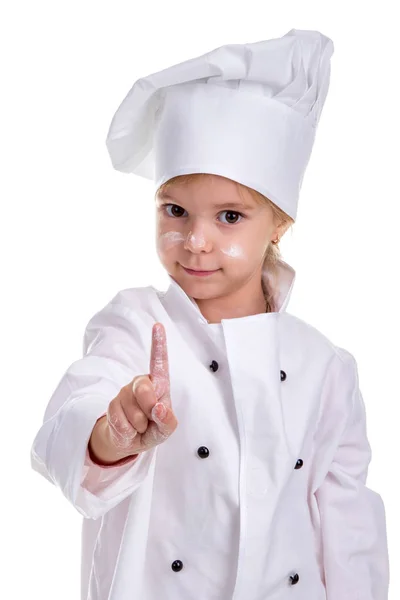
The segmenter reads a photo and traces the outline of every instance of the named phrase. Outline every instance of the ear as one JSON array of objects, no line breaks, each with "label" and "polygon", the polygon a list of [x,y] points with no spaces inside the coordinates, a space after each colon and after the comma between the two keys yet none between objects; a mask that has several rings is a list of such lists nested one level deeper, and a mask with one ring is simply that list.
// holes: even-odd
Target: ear
[{"label": "ear", "polygon": [[281,238],[289,228],[291,224],[290,225],[290,222],[283,223],[282,221],[276,228],[276,237],[277,237]]}]

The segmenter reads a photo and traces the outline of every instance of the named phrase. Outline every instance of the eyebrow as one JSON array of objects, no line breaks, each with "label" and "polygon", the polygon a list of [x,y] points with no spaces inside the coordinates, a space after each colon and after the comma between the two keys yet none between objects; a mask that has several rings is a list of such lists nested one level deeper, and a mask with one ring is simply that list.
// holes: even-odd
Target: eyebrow
[{"label": "eyebrow", "polygon": [[[222,204],[213,204],[212,207],[213,208],[219,209],[230,208],[234,207],[243,209],[248,210],[253,210],[257,207],[253,206],[247,205],[243,203],[232,201],[231,202],[227,202]],[[161,200],[167,200],[165,199],[175,200],[172,196],[165,192],[162,192],[158,194],[158,198]]]}]

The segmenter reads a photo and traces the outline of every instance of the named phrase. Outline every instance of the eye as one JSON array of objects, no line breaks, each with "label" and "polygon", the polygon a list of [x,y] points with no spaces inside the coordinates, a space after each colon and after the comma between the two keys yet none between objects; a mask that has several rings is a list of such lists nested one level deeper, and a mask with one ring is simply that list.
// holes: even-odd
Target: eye
[{"label": "eye", "polygon": [[[170,208],[172,208],[173,212],[175,212],[183,211],[183,213],[186,212],[183,208],[178,205],[172,204],[164,204],[163,207],[163,209],[167,212],[168,216],[175,217],[179,217],[183,215],[179,214],[170,214],[167,209]],[[174,210],[174,209],[178,209],[175,211]]]},{"label": "eye", "polygon": [[[228,216],[229,214],[231,218],[232,215],[238,215],[242,218],[246,218],[245,217],[242,213],[234,211],[229,210],[225,211],[224,211],[220,214],[227,213]],[[230,224],[235,224],[239,221],[235,221],[235,223],[229,222],[227,223]]]},{"label": "eye", "polygon": [[[183,216],[183,214],[187,212],[181,207],[178,205],[169,203],[162,205],[162,209],[172,218],[178,218]],[[229,225],[233,225],[240,221],[237,220],[233,222],[231,220],[233,214],[233,219],[235,219],[235,215],[240,217],[240,220],[247,218],[241,213],[236,211],[226,210],[219,213],[222,214],[227,213],[228,222],[224,222]],[[168,210],[171,209],[171,212]]]}]

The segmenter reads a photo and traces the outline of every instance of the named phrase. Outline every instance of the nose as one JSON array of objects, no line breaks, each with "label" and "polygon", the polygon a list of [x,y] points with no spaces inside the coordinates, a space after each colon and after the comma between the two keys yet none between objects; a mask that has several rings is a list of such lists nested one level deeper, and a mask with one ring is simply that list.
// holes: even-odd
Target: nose
[{"label": "nose", "polygon": [[210,252],[212,248],[212,243],[209,236],[205,230],[204,225],[203,227],[199,225],[200,226],[193,226],[186,236],[184,244],[184,248],[195,254],[201,252]]}]

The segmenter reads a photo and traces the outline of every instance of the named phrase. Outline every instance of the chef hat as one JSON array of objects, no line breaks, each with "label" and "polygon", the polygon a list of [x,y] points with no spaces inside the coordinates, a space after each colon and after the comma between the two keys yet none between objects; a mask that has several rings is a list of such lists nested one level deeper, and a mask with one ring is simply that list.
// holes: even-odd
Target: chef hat
[{"label": "chef hat", "polygon": [[114,168],[123,172],[132,173],[154,181],[157,189],[164,182],[177,175],[202,172],[224,176],[259,191],[295,220],[299,193],[312,148],[317,126],[328,90],[330,77],[330,58],[333,53],[333,41],[317,31],[292,29],[282,37],[253,43],[224,45],[198,57],[193,58],[137,80],[121,103],[113,118],[107,135],[106,144]]}]

